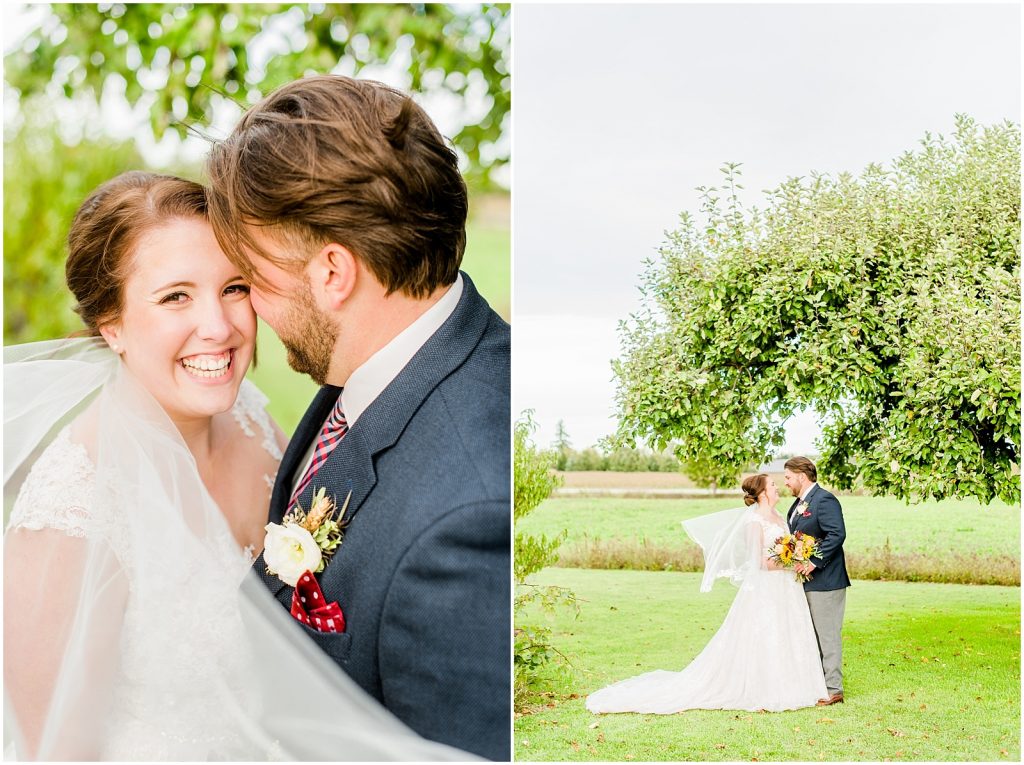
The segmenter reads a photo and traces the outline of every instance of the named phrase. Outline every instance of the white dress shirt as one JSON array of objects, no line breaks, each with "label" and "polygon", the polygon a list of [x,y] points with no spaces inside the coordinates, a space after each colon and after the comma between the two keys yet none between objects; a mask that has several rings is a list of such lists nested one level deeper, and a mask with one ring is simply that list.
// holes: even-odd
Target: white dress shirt
[{"label": "white dress shirt", "polygon": [[[351,373],[344,386],[341,396],[342,407],[348,427],[352,428],[365,410],[399,374],[419,350],[453,313],[463,292],[463,281],[460,273],[456,280],[438,301],[406,328]],[[317,439],[314,438],[308,449],[302,468],[293,475],[292,493],[311,463]]]},{"label": "white dress shirt", "polygon": [[[816,482],[812,482],[799,496],[798,503],[806,500],[806,498],[817,484]],[[795,520],[798,507],[794,507],[790,514],[789,522],[791,526]]]}]

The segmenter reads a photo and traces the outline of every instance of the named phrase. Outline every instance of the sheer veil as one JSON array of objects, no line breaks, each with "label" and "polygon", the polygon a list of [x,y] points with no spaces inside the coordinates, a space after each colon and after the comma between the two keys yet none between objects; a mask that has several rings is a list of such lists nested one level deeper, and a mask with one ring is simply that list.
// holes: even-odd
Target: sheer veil
[{"label": "sheer veil", "polygon": [[701,585],[701,592],[709,592],[717,578],[727,578],[737,587],[754,571],[760,569],[763,552],[760,526],[755,521],[753,528],[754,512],[753,507],[741,507],[699,516],[682,522],[685,530],[702,548],[705,560],[705,567]]},{"label": "sheer veil", "polygon": [[64,528],[25,524],[5,534],[5,749],[23,759],[127,759],[140,750],[160,760],[471,760],[468,754],[421,738],[366,694],[315,646],[257,578],[200,478],[195,461],[168,416],[101,341],[89,338],[4,348],[4,489],[5,519],[32,468],[49,471],[54,482],[75,484],[74,465],[43,465],[39,455],[63,431],[93,467],[92,496],[69,500]]}]

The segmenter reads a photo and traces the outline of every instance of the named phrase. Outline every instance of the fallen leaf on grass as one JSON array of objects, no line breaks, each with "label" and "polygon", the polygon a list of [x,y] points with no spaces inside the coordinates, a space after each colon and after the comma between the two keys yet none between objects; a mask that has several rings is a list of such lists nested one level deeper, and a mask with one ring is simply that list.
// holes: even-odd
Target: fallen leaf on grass
[{"label": "fallen leaf on grass", "polygon": [[894,737],[902,737],[906,734],[896,729],[887,728],[886,730]]},{"label": "fallen leaf on grass", "polygon": [[924,710],[927,708],[927,704],[922,703],[919,708],[920,710]]},{"label": "fallen leaf on grass", "polygon": [[570,744],[574,751],[579,751],[581,747],[580,748],[580,744],[576,741],[571,741]]},{"label": "fallen leaf on grass", "polygon": [[793,728],[793,732],[799,733],[801,729],[800,728],[799,726],[794,726]]},{"label": "fallen leaf on grass", "polygon": [[715,743],[715,748],[719,750],[723,750],[726,748],[726,744],[722,743]]},{"label": "fallen leaf on grass", "polygon": [[588,725],[589,730],[590,729],[594,729],[598,728],[600,723],[598,722],[594,722]]},{"label": "fallen leaf on grass", "polygon": [[817,720],[817,723],[822,724],[831,724],[835,723],[835,720],[831,718],[824,717]]},{"label": "fallen leaf on grass", "polygon": [[603,733],[604,732],[599,732],[596,740],[600,743],[604,743],[605,741],[605,737]]}]

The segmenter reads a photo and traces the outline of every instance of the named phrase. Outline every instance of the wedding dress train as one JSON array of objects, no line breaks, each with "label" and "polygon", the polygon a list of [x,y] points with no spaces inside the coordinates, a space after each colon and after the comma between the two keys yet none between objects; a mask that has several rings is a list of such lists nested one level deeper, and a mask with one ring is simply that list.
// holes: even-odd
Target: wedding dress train
[{"label": "wedding dress train", "polygon": [[739,580],[739,590],[723,623],[699,655],[680,672],[657,670],[613,684],[588,696],[586,708],[595,713],[629,712],[671,714],[690,709],[719,709],[780,711],[812,706],[827,695],[816,637],[802,587],[791,570],[775,570],[762,567],[763,552],[775,538],[789,531],[747,509],[738,520],[739,537],[746,541],[744,562],[740,571],[735,565],[717,572]]}]

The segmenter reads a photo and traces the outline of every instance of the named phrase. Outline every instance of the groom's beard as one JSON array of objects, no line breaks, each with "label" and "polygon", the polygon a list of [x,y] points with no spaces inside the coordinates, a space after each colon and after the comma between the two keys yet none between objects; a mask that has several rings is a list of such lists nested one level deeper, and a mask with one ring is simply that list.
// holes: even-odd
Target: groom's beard
[{"label": "groom's beard", "polygon": [[298,293],[296,302],[292,304],[288,322],[288,337],[279,336],[287,352],[287,360],[290,367],[297,372],[309,375],[317,385],[324,386],[328,375],[338,333],[331,320],[315,303],[307,283]]}]

